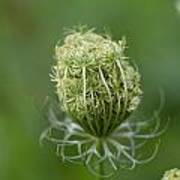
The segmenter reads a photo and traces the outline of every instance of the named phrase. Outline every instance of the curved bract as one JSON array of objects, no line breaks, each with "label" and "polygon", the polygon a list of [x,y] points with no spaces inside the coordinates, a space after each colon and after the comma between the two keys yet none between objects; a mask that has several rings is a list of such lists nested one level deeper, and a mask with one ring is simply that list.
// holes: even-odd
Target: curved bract
[{"label": "curved bract", "polygon": [[[105,137],[97,137],[90,134],[79,125],[68,118],[61,118],[60,120],[58,116],[55,112],[51,107],[48,112],[50,125],[41,135],[40,142],[46,141],[50,142],[56,146],[56,152],[58,156],[62,158],[63,161],[67,161],[73,163],[84,164],[88,169],[91,173],[97,176],[108,177],[113,175],[114,171],[118,170],[119,168],[132,169],[138,164],[146,163],[150,161],[154,158],[157,153],[159,142],[155,146],[151,146],[151,151],[149,155],[146,154],[145,157],[142,157],[142,150],[147,141],[156,138],[164,132],[166,128],[160,131],[160,126],[158,116],[159,115],[155,113],[153,118],[149,120],[134,121],[134,119],[132,120],[123,121],[112,133]],[[106,170],[103,172],[99,172],[99,167],[102,166]]]},{"label": "curved bract", "polygon": [[113,41],[109,36],[102,36],[97,34],[91,30],[83,32],[73,32],[66,37],[63,44],[56,46],[55,56],[57,60],[57,63],[54,67],[52,78],[52,80],[56,82],[57,92],[60,102],[61,108],[65,113],[82,127],[89,133],[99,137],[108,135],[115,128],[125,120],[137,107],[140,101],[142,92],[140,88],[140,73],[129,63],[128,59],[124,54],[124,52],[126,47],[125,38],[117,42]]}]

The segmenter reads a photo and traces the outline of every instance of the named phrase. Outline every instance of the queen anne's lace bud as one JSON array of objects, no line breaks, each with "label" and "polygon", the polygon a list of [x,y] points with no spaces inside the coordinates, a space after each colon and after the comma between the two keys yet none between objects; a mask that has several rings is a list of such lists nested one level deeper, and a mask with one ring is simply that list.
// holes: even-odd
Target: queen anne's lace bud
[{"label": "queen anne's lace bud", "polygon": [[173,169],[166,171],[162,179],[163,180],[180,180],[180,170],[176,168],[174,169]]},{"label": "queen anne's lace bud", "polygon": [[[64,160],[72,162],[83,162],[91,172],[99,175],[108,176],[112,170],[116,170],[120,167],[133,169],[137,163],[138,164],[147,162],[154,158],[158,148],[149,157],[141,160],[137,158],[139,151],[144,144],[144,140],[150,139],[159,136],[159,127],[158,112],[156,111],[151,121],[138,121],[129,117],[137,108],[140,102],[142,93],[140,86],[140,73],[130,63],[124,53],[126,47],[125,38],[117,42],[113,41],[110,37],[98,35],[92,31],[81,32],[75,31],[66,37],[63,44],[56,47],[55,55],[58,63],[53,67],[52,81],[56,82],[56,89],[60,102],[60,106],[67,116],[60,119],[53,109],[49,107],[49,115],[50,125],[42,134],[40,138],[41,141],[45,139],[55,144],[57,153]],[[107,165],[108,167],[105,173],[99,172],[99,164]],[[153,123],[155,119],[157,123]],[[146,131],[149,127],[147,134]]]},{"label": "queen anne's lace bud", "polygon": [[55,73],[52,80],[56,82],[57,86],[57,93],[60,100],[62,110],[67,113],[67,115],[77,122],[90,133],[97,136],[105,136],[115,128],[131,114],[137,108],[140,101],[142,92],[140,88],[140,73],[128,62],[124,53],[126,44],[124,39],[117,42],[113,41],[109,38],[97,34],[92,31],[88,31],[84,32],[75,32],[67,36],[64,41],[64,44],[56,47],[56,51],[57,65],[54,67]]}]

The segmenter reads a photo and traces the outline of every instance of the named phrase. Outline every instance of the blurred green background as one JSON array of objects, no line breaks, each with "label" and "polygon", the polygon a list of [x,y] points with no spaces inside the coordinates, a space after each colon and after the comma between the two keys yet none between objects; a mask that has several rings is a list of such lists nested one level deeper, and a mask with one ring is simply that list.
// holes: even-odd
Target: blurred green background
[{"label": "blurred green background", "polygon": [[125,170],[120,171],[118,179],[129,180],[159,180],[165,170],[175,167],[180,167],[180,13],[177,1],[171,0],[135,0],[48,0],[0,0],[0,180],[68,180],[72,179],[83,180],[90,180],[95,178],[82,166],[63,164],[52,151],[39,146],[38,139],[41,132],[44,128],[47,120],[42,118],[41,108],[45,98],[49,94],[50,88],[49,74],[51,70],[51,66],[54,62],[53,56],[55,43],[63,36],[63,27],[71,27],[78,24],[85,24],[91,27],[97,27],[97,31],[103,31],[104,27],[110,31],[114,39],[118,39],[126,35],[129,47],[128,54],[138,65],[143,78],[144,100],[144,108],[146,112],[151,107],[156,108],[158,96],[157,92],[159,87],[163,88],[166,96],[166,102],[162,114],[162,119],[166,119],[170,115],[171,121],[168,130],[162,137],[160,149],[156,159],[148,164],[139,166],[132,171]]}]

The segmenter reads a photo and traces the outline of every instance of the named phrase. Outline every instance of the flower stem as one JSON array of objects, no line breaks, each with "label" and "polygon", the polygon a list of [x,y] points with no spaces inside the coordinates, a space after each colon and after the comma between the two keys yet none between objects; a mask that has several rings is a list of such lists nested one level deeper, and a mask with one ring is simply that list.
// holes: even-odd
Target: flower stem
[{"label": "flower stem", "polygon": [[[104,172],[104,168],[103,163],[100,163],[99,166],[99,173],[101,176],[100,175],[99,180],[104,180],[104,176],[103,178]],[[103,151],[102,142],[101,140],[99,143],[99,151],[101,155],[103,155]]]},{"label": "flower stem", "polygon": [[[104,174],[104,168],[102,163],[100,163],[99,166],[99,174],[102,175]],[[104,178],[105,177],[101,176],[100,175],[99,180],[104,180]]]}]

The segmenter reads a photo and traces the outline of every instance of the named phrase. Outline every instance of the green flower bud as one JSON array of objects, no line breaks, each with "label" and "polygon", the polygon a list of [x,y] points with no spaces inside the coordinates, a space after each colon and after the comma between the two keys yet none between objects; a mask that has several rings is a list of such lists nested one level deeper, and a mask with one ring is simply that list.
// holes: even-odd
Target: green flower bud
[{"label": "green flower bud", "polygon": [[[55,53],[57,63],[53,68],[53,73],[50,79],[56,83],[56,90],[60,103],[60,108],[67,114],[63,118],[59,114],[60,111],[58,103],[55,107],[51,107],[47,110],[50,126],[41,133],[40,140],[41,144],[45,140],[56,145],[56,153],[65,161],[76,163],[82,163],[94,174],[98,176],[108,177],[120,168],[125,168],[132,169],[138,164],[146,163],[152,160],[156,155],[159,144],[156,144],[151,154],[145,157],[142,156],[143,147],[146,141],[160,136],[165,130],[160,131],[160,121],[159,114],[161,110],[161,105],[158,111],[155,111],[150,120],[132,117],[134,116],[129,117],[137,108],[140,102],[142,94],[140,80],[140,73],[130,63],[125,55],[126,44],[125,39],[115,42],[109,37],[96,34],[93,30],[87,31],[75,31],[66,36],[62,45],[57,45]],[[107,167],[102,173],[99,167]],[[140,154],[141,158],[138,158]]]},{"label": "green flower bud", "polygon": [[115,43],[111,38],[101,36],[90,30],[85,32],[74,32],[68,35],[61,46],[56,46],[56,52],[57,63],[54,67],[54,73],[51,79],[56,82],[57,94],[61,104],[61,109],[70,117],[89,133],[98,136],[106,136],[131,115],[137,108],[141,98],[142,92],[140,86],[140,74],[129,62],[124,53],[126,46],[125,38]]},{"label": "green flower bud", "polygon": [[180,170],[176,168],[174,169],[173,169],[166,171],[162,179],[163,180],[180,180]]}]

